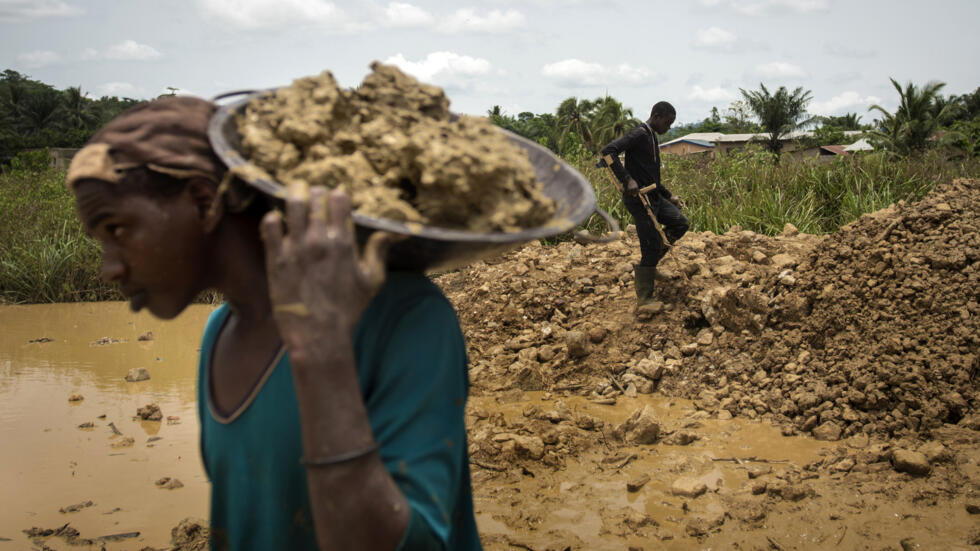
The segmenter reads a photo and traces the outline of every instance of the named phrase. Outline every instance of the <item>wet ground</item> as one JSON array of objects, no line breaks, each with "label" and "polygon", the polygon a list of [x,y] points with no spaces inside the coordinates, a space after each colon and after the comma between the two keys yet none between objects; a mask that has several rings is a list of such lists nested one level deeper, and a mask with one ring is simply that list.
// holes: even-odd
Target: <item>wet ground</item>
[{"label": "wet ground", "polygon": [[[861,435],[831,443],[791,434],[768,422],[709,414],[689,401],[655,394],[619,395],[612,405],[565,391],[537,392],[508,390],[474,392],[467,410],[477,522],[486,550],[714,549],[968,549],[979,526],[975,488],[980,478],[980,447],[973,430],[951,428],[941,434],[929,478],[896,472],[883,452]],[[133,314],[121,303],[0,307],[0,476],[0,551],[33,548],[23,531],[35,527],[55,529],[69,522],[86,539],[125,533],[123,539],[79,546],[53,535],[42,542],[52,549],[122,549],[169,548],[170,530],[186,517],[206,518],[208,489],[197,449],[198,428],[195,397],[198,344],[210,307],[194,306],[176,322],[161,322],[145,314]],[[641,444],[617,437],[616,429],[646,406],[661,428],[655,443]],[[160,407],[160,421],[137,420],[137,410],[153,402]],[[133,367],[148,369],[150,380],[129,383],[124,379]],[[165,476],[183,484],[171,490],[157,484]],[[522,447],[537,437],[542,449]],[[596,427],[583,430],[582,419]]]},{"label": "wet ground", "polygon": [[[132,314],[125,303],[0,306],[0,466],[0,550],[29,549],[30,542],[22,531],[33,527],[56,528],[69,522],[85,539],[138,531],[140,536],[104,543],[107,550],[168,546],[171,528],[187,516],[207,517],[208,488],[197,448],[198,426],[195,404],[197,348],[210,307],[194,306],[175,323],[164,323],[146,314]],[[160,405],[161,421],[135,420],[137,409],[151,403]],[[138,382],[124,381],[131,368],[146,368],[152,378]],[[158,488],[155,482],[164,477],[178,478],[184,486],[176,489]],[[44,543],[54,549],[85,547],[70,546],[61,539],[50,538]],[[83,505],[77,512],[59,512],[74,505]],[[85,399],[69,402],[72,394],[79,394]],[[151,331],[153,340],[138,340]],[[89,422],[92,428],[77,428]],[[122,434],[115,435],[110,424]]]}]

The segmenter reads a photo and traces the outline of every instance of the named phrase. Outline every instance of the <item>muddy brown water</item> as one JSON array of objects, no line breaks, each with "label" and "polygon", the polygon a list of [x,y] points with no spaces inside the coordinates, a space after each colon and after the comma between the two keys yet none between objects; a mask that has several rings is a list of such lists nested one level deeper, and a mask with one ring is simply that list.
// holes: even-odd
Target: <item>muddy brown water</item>
[{"label": "muddy brown water", "polygon": [[[176,322],[162,322],[145,313],[133,314],[124,303],[0,306],[0,489],[0,550],[28,549],[30,542],[21,531],[32,527],[55,528],[69,522],[86,538],[138,531],[140,537],[106,544],[106,549],[137,549],[147,546],[166,547],[170,539],[170,529],[187,516],[207,516],[208,486],[198,452],[198,426],[195,401],[197,351],[210,306],[193,306]],[[160,422],[134,420],[137,409],[151,402],[159,405],[165,418]],[[150,380],[132,383],[123,379],[133,367],[144,367],[152,374]],[[154,481],[166,476],[178,478],[185,486],[174,490],[159,489]],[[93,505],[72,513],[61,513],[58,509],[92,500]],[[64,541],[52,537],[44,543],[55,549],[69,548]],[[113,444],[129,436],[135,440],[133,446],[114,448]],[[152,341],[138,341],[139,336],[149,331],[155,336]],[[68,397],[76,392],[85,398],[79,402],[69,402]],[[106,336],[119,342],[93,344]],[[76,428],[87,421],[95,425],[88,429]],[[40,338],[53,339],[44,343],[29,343]],[[114,436],[110,422],[123,434]]]},{"label": "muddy brown water", "polygon": [[[505,399],[492,393],[471,396],[470,410],[480,409],[517,427],[530,404],[548,408],[560,397],[574,413],[592,416],[612,425],[622,423],[635,410],[649,404],[666,428],[693,430],[700,439],[688,445],[622,446],[595,445],[567,455],[561,468],[533,464],[500,472],[473,465],[474,499],[478,525],[486,549],[736,549],[880,549],[911,536],[920,549],[962,549],[963,535],[976,522],[956,499],[955,507],[925,505],[890,488],[825,477],[806,480],[817,496],[797,502],[780,502],[755,515],[748,472],[761,473],[757,480],[775,482],[774,474],[785,468],[799,469],[838,445],[797,436],[785,437],[775,425],[745,419],[719,420],[696,410],[690,401],[657,395],[621,396],[615,405],[598,404],[583,397],[527,392]],[[202,330],[212,307],[196,305],[174,322],[161,322],[146,314],[132,314],[124,303],[0,306],[0,489],[0,551],[31,548],[23,530],[33,527],[56,528],[68,522],[86,538],[139,531],[139,537],[104,544],[109,551],[169,546],[171,528],[185,517],[207,517],[208,484],[198,454],[198,425],[195,404],[197,354]],[[708,489],[695,499],[673,495],[669,489],[677,477],[695,478]],[[725,525],[696,538],[686,531],[693,518],[722,518]],[[159,404],[165,419],[159,422],[134,420],[137,409],[149,403]],[[131,384],[123,379],[134,366],[148,368],[152,379]],[[166,476],[178,478],[184,487],[172,490],[157,488],[155,481]],[[645,474],[651,479],[637,491],[628,492],[625,483]],[[43,542],[54,549],[81,549],[55,537]],[[94,504],[69,514],[58,509],[88,501]],[[471,434],[488,421],[469,417]],[[127,437],[135,439],[131,447],[112,447]],[[979,453],[971,452],[967,467],[980,463]],[[70,394],[82,394],[81,402],[68,402]],[[759,517],[751,525],[736,519]],[[153,341],[137,340],[152,331]],[[123,434],[114,436],[110,422]],[[77,428],[90,421],[93,428]]]}]

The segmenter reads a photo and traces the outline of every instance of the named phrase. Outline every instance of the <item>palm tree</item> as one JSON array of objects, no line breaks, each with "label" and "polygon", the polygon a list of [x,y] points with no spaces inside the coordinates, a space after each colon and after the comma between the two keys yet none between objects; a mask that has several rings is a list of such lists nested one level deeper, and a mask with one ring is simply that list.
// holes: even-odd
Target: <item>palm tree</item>
[{"label": "palm tree", "polygon": [[59,128],[64,120],[64,114],[61,94],[52,88],[41,88],[28,95],[21,103],[19,111],[21,121],[27,133],[34,134],[50,129],[55,130]]},{"label": "palm tree", "polygon": [[93,124],[97,117],[94,115],[91,100],[89,100],[79,87],[69,87],[62,92],[65,115],[65,120],[70,128],[79,129],[87,129]]},{"label": "palm tree", "polygon": [[559,106],[556,113],[558,125],[561,130],[559,141],[559,148],[562,153],[566,153],[569,145],[567,141],[570,134],[576,134],[580,139],[582,144],[591,152],[597,151],[591,119],[595,106],[594,102],[587,100],[579,100],[573,96],[563,101]]},{"label": "palm tree", "polygon": [[624,134],[630,129],[640,124],[639,120],[634,117],[632,109],[626,108],[618,101],[611,97],[607,96],[598,100],[596,108],[592,119],[595,141],[598,145],[605,144]]},{"label": "palm tree", "polygon": [[861,130],[861,126],[860,121],[861,117],[856,113],[850,112],[840,116],[828,116],[820,118],[822,126],[830,126],[838,128],[845,131],[852,130]]},{"label": "palm tree", "polygon": [[895,113],[890,113],[878,104],[872,105],[868,111],[879,111],[883,117],[877,128],[871,132],[871,136],[889,150],[897,154],[917,154],[928,146],[928,141],[939,127],[940,123],[951,107],[948,102],[937,111],[934,110],[939,91],[944,87],[946,83],[931,81],[920,88],[909,81],[904,88],[893,78],[889,78],[900,96],[900,103]]},{"label": "palm tree", "polygon": [[798,87],[791,93],[782,85],[773,95],[761,82],[759,91],[747,91],[740,88],[741,93],[753,114],[757,117],[765,132],[768,136],[764,142],[764,147],[775,154],[776,163],[783,145],[781,139],[791,132],[811,122],[812,118],[807,116],[806,107],[811,99],[811,91]]}]

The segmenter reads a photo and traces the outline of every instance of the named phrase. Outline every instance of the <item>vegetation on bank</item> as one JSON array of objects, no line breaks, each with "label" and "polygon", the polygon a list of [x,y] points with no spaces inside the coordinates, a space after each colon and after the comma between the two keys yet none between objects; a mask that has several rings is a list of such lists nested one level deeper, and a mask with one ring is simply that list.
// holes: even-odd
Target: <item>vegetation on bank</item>
[{"label": "vegetation on bank", "polygon": [[98,279],[99,251],[97,244],[84,233],[74,211],[73,198],[64,185],[65,172],[50,168],[47,152],[43,150],[19,154],[0,175],[0,253],[0,302],[20,303],[87,301],[117,299],[122,297],[114,287],[103,283]]},{"label": "vegetation on bank", "polygon": [[[812,160],[772,163],[770,155],[758,149],[713,160],[664,155],[664,184],[687,201],[686,215],[692,220],[692,230],[722,233],[735,226],[769,235],[779,234],[787,222],[808,233],[828,233],[868,212],[877,210],[899,200],[916,201],[938,185],[958,177],[980,177],[980,159],[949,161],[938,150],[916,158],[897,158],[878,153],[823,162]],[[50,168],[43,151],[19,155],[0,176],[0,268],[0,303],[23,303],[112,300],[123,298],[114,287],[98,281],[99,247],[83,232],[74,210],[73,198],[64,185],[64,172]],[[569,156],[568,161],[593,183],[600,208],[612,213],[623,227],[632,222],[609,178],[608,169],[597,168],[590,155]],[[603,223],[596,215],[585,223],[588,230],[601,233]]]},{"label": "vegetation on bank", "polygon": [[[724,232],[735,226],[767,235],[779,234],[789,222],[805,233],[829,233],[861,216],[900,200],[916,201],[940,184],[958,177],[980,177],[980,88],[968,95],[942,97],[940,83],[902,87],[893,79],[901,104],[894,114],[873,105],[884,119],[862,126],[857,114],[816,119],[814,139],[822,143],[840,143],[844,130],[863,129],[881,146],[878,152],[828,160],[812,159],[776,161],[776,154],[756,147],[717,158],[663,156],[663,184],[685,200],[693,231]],[[119,291],[98,280],[99,248],[83,231],[74,213],[73,198],[64,186],[64,172],[51,168],[47,150],[22,151],[26,148],[81,144],[102,123],[136,100],[112,98],[89,100],[77,88],[61,91],[9,70],[0,74],[0,247],[0,304],[121,299]],[[599,207],[611,213],[623,228],[631,222],[607,169],[595,167],[595,151],[640,122],[631,111],[609,96],[592,100],[568,98],[551,114],[522,113],[513,118],[495,107],[487,114],[494,123],[551,148],[586,176],[595,189]],[[742,92],[745,100],[733,102],[723,119],[716,108],[704,121],[672,130],[664,140],[691,132],[782,132],[807,120],[804,109],[810,91],[777,89],[773,95],[760,83],[760,92]],[[603,231],[603,222],[595,215],[583,225],[595,234]],[[3,164],[3,155],[20,151],[8,164]],[[780,112],[769,121],[765,116],[774,107]],[[201,298],[213,302],[213,294]]]}]

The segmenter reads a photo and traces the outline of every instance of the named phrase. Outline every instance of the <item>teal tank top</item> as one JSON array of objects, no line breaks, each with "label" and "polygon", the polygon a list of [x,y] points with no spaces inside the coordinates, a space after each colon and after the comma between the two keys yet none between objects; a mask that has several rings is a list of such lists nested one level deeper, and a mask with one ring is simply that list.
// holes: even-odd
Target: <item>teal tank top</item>
[{"label": "teal tank top", "polygon": [[[387,282],[363,314],[353,337],[360,386],[383,462],[411,506],[411,519],[399,549],[481,550],[474,519],[464,417],[468,386],[467,361],[463,338],[453,308],[438,287],[421,274],[389,273]],[[241,408],[224,418],[212,406],[209,369],[213,346],[231,311],[226,303],[212,313],[205,330],[199,363],[198,406],[201,428],[201,454],[211,485],[212,549],[228,550],[296,551],[317,549],[309,502],[305,468],[298,462],[303,453],[299,417],[288,353],[280,353]]]}]

